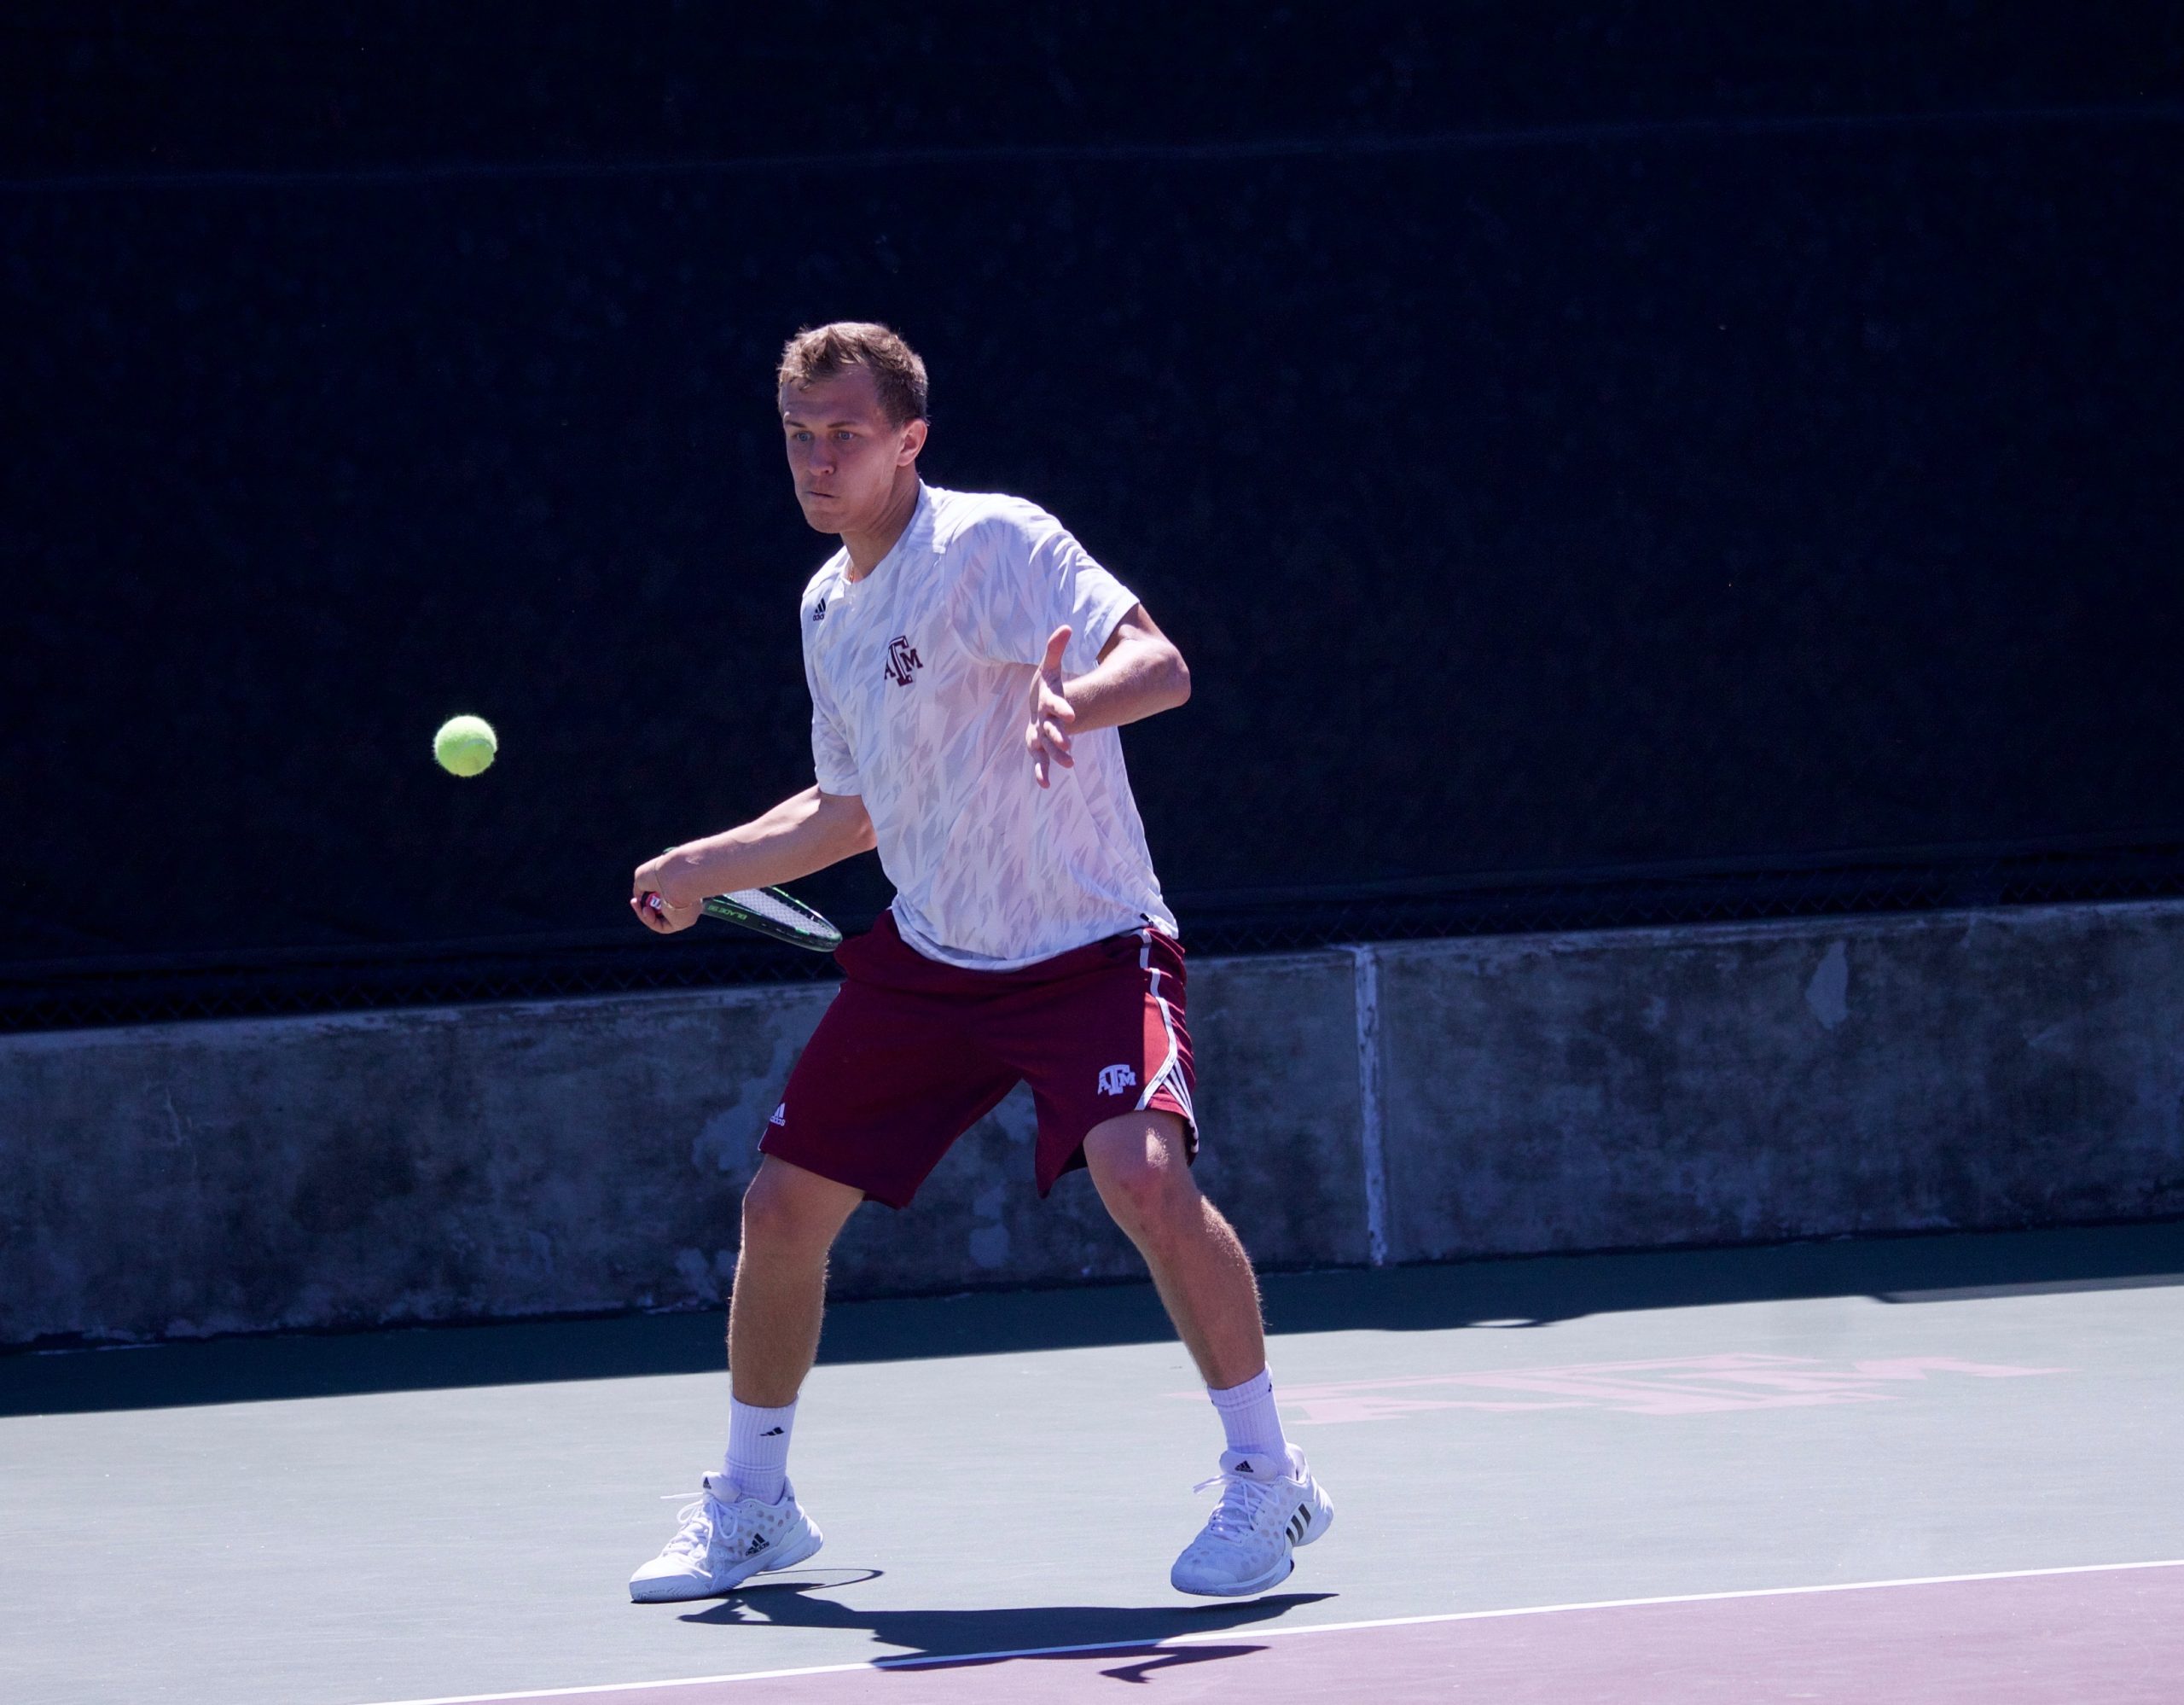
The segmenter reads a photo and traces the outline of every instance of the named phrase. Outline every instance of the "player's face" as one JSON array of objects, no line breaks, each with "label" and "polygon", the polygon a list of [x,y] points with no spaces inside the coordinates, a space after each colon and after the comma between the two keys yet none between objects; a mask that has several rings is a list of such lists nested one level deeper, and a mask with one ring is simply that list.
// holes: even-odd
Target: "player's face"
[{"label": "player's face", "polygon": [[895,426],[886,418],[869,370],[855,367],[804,387],[783,387],[780,398],[787,454],[799,503],[810,527],[824,533],[857,532],[885,516],[893,498],[897,471],[912,465],[924,434],[921,421]]}]

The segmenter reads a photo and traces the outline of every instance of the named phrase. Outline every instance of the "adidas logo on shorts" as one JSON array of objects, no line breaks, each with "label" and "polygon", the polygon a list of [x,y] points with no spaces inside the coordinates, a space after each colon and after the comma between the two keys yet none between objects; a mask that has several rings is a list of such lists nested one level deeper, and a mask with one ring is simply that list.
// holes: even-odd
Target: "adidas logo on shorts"
[{"label": "adidas logo on shorts", "polygon": [[770,1126],[786,1127],[786,1110],[784,1103],[777,1106],[770,1116],[768,1122]]}]

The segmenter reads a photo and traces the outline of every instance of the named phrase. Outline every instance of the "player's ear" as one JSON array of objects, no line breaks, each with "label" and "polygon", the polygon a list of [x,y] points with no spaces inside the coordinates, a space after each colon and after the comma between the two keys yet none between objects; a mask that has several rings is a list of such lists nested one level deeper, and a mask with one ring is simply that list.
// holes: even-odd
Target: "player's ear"
[{"label": "player's ear", "polygon": [[924,418],[909,421],[903,428],[903,436],[897,459],[897,466],[907,466],[915,461],[925,444],[929,426]]}]

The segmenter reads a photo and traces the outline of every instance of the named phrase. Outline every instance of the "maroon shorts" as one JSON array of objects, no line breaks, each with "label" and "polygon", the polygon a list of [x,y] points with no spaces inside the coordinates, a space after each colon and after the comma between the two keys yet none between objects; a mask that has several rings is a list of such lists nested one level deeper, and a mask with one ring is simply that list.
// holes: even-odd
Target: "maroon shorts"
[{"label": "maroon shorts", "polygon": [[890,912],[870,932],[845,942],[835,955],[846,979],[798,1062],[759,1149],[897,1208],[905,1207],[955,1140],[993,1109],[1020,1079],[1031,1084],[1037,1120],[1036,1184],[1043,1197],[1063,1173],[1083,1165],[1083,1142],[1092,1127],[1113,1116],[1153,1108],[1181,1116],[1193,1159],[1197,1150],[1181,946],[1150,927],[1105,939],[1015,971],[978,971],[929,960],[903,941]]}]

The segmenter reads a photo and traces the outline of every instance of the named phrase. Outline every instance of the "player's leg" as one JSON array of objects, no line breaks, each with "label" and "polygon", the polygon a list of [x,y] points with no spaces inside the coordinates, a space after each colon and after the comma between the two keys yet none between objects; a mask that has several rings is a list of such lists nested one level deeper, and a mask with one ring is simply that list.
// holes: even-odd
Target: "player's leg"
[{"label": "player's leg", "polygon": [[[1259,1295],[1249,1257],[1229,1223],[1199,1190],[1191,1172],[1182,1118],[1170,1112],[1150,1110],[1108,1119],[1093,1128],[1083,1143],[1085,1161],[1105,1206],[1147,1261],[1162,1301],[1210,1388],[1220,1390],[1235,1387],[1264,1372],[1266,1363]],[[1278,1431],[1267,1448],[1281,1448]]]},{"label": "player's leg", "polygon": [[1204,1529],[1177,1559],[1170,1580],[1182,1592],[1235,1597],[1266,1590],[1292,1573],[1293,1548],[1319,1538],[1332,1524],[1333,1507],[1298,1451],[1283,1436],[1266,1364],[1258,1291],[1248,1256],[1229,1223],[1199,1191],[1191,1173],[1184,1120],[1176,1113],[1152,1109],[1102,1120],[1085,1138],[1083,1157],[1105,1205],[1144,1257],[1162,1300],[1205,1379],[1227,1434],[1217,1507]]},{"label": "player's leg", "polygon": [[[1187,1016],[1187,975],[1180,944],[1150,928],[1099,941],[1027,974],[1021,995],[987,1005],[986,1039],[1031,1082],[1040,1120],[1037,1179],[1043,1196],[1066,1171],[1087,1167],[1106,1207],[1141,1252],[1178,1330],[1228,1418],[1234,1407],[1223,1399],[1265,1374],[1265,1354],[1256,1280],[1243,1246],[1227,1220],[1199,1192],[1190,1169],[1196,1150],[1193,1064]],[[1270,1399],[1252,1411],[1259,1442],[1278,1450],[1282,1442]]]},{"label": "player's leg", "polygon": [[817,1552],[823,1536],[799,1504],[787,1479],[787,1464],[799,1391],[816,1358],[822,1316],[828,1251],[865,1193],[770,1155],[764,1156],[743,1200],[741,1242],[729,1312],[729,1343],[731,1393],[729,1442],[722,1470],[704,1476],[700,1498],[682,1510],[679,1531],[663,1552],[632,1574],[629,1590],[637,1602],[677,1602],[727,1592],[753,1574],[790,1567]]},{"label": "player's leg", "polygon": [[821,1534],[799,1507],[787,1474],[798,1395],[819,1344],[828,1250],[849,1216],[865,1198],[903,1207],[956,1137],[998,1102],[1016,1075],[968,1043],[947,1004],[924,996],[915,985],[932,970],[885,928],[842,950],[846,981],[803,1052],[761,1141],[761,1161],[743,1200],[742,1238],[729,1312],[730,1416],[723,1467],[704,1476],[702,1497],[682,1510],[681,1529],[665,1551],[630,1578],[632,1597],[651,1603],[725,1593],[755,1573],[788,1567],[817,1551]]},{"label": "player's leg", "polygon": [[728,1351],[731,1382],[729,1430],[723,1471],[729,1489],[771,1507],[787,1492],[787,1469],[799,1392],[816,1359],[823,1314],[828,1258],[833,1242],[865,1193],[772,1155],[764,1155],[741,1204],[741,1239],[729,1315]]},{"label": "player's leg", "polygon": [[734,1399],[741,1404],[770,1408],[793,1404],[815,1360],[820,1336],[828,1251],[850,1215],[864,1198],[864,1192],[767,1154],[743,1197],[741,1239],[729,1315],[729,1360]]}]

